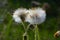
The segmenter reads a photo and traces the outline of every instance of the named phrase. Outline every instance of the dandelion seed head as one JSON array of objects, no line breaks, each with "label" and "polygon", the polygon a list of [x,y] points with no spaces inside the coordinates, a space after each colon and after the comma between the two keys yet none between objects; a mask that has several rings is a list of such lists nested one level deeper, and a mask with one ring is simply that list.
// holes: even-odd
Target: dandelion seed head
[{"label": "dandelion seed head", "polygon": [[20,8],[16,10],[13,14],[13,20],[14,18],[15,22],[20,23],[22,22],[23,19],[24,21],[25,13],[27,10],[28,9]]},{"label": "dandelion seed head", "polygon": [[15,15],[13,15],[13,18],[15,22],[20,23],[21,23],[21,20],[19,16]]},{"label": "dandelion seed head", "polygon": [[37,9],[32,9],[34,10],[30,9],[29,12],[30,10],[29,15],[27,15],[26,21],[30,23],[31,24],[40,24],[44,22],[46,18],[46,14],[44,10],[40,8],[35,8]]},{"label": "dandelion seed head", "polygon": [[15,15],[20,15],[25,13],[27,9],[23,8],[19,8],[12,14]]}]

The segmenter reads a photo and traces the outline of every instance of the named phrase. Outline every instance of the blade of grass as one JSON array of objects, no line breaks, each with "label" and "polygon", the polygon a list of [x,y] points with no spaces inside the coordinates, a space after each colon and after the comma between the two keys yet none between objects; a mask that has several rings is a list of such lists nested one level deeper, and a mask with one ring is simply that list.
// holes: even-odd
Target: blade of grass
[{"label": "blade of grass", "polygon": [[12,16],[8,13],[7,14],[8,19],[7,17],[8,20],[9,18],[8,22],[6,26],[6,30],[4,30],[5,38],[7,40],[9,39],[9,35],[11,27],[11,26],[13,22]]},{"label": "blade of grass", "polygon": [[10,31],[12,23],[12,19],[11,19],[8,24],[5,32],[6,39],[8,39],[8,38]]}]

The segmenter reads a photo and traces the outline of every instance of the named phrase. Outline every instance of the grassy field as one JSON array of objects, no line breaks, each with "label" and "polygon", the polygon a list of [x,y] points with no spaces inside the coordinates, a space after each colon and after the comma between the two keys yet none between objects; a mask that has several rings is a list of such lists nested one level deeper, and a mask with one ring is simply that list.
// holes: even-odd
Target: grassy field
[{"label": "grassy field", "polygon": [[[23,40],[23,35],[25,31],[22,24],[18,24],[14,22],[11,13],[7,12],[5,9],[4,10],[2,8],[0,11],[1,12],[0,15],[2,17],[0,18],[2,20],[2,22],[0,22],[0,40]],[[47,17],[45,22],[39,25],[38,25],[38,32],[36,34],[39,35],[39,40],[59,40],[59,38],[54,38],[54,36],[53,36],[55,32],[57,31],[58,28],[57,19],[55,17]],[[30,29],[27,32],[28,33],[28,38],[29,40],[35,40],[34,34],[35,35],[35,32],[33,31],[33,29]],[[27,26],[27,23],[24,23],[26,27]],[[4,12],[3,11],[4,11]],[[1,13],[2,13],[2,14]],[[4,15],[3,15],[4,14]],[[37,29],[36,29],[37,30]]]},{"label": "grassy field", "polygon": [[[23,40],[23,38],[25,38],[24,40],[26,40],[26,37],[27,37],[27,40],[34,40],[37,39],[37,40],[60,40],[60,38],[54,38],[54,34],[59,29],[58,23],[59,21],[57,21],[57,18],[55,16],[51,16],[49,17],[48,15],[45,22],[39,25],[38,25],[38,28],[35,31],[31,28],[28,29],[28,31],[27,31],[27,36],[26,37],[23,37],[23,35],[25,32],[23,25],[21,23],[20,24],[18,24],[14,22],[13,18],[12,18],[12,13],[14,13],[12,12],[15,9],[19,7],[19,3],[13,6],[13,4],[12,3],[9,3],[8,7],[3,7],[3,8],[0,8],[0,40]],[[24,23],[25,24],[25,29],[27,27],[28,23]],[[35,31],[36,31],[36,35],[38,35],[38,37],[35,38]],[[29,7],[29,5],[26,6],[24,6],[28,8]],[[9,5],[11,5],[9,6]],[[17,5],[17,6],[16,5]],[[15,7],[14,7],[15,6]],[[58,18],[59,19],[59,18]]]}]

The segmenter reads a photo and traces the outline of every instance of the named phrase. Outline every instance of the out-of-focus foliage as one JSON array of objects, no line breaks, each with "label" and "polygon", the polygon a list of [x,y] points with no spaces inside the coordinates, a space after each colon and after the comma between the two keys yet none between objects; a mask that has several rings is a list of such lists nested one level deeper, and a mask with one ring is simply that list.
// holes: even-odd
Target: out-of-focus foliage
[{"label": "out-of-focus foliage", "polygon": [[[15,10],[18,8],[23,7],[27,8],[27,9],[31,7],[31,1],[34,1],[32,0],[5,0],[7,1],[4,0],[2,1],[0,1],[0,40],[22,40],[23,38],[23,36],[22,36],[25,31],[22,25],[23,24],[18,24],[14,22],[12,18],[12,14],[14,11]],[[45,22],[39,25],[38,24],[39,36],[40,40],[60,40],[60,38],[54,38],[54,36],[53,36],[56,31],[59,30],[60,30],[60,2],[57,0],[34,0],[40,2],[43,6],[43,3],[47,2],[50,6],[50,7],[47,11],[47,17]],[[34,40],[35,38],[34,37],[34,33],[30,28],[28,31],[28,36],[29,40]],[[4,3],[7,2],[6,4]],[[2,5],[3,5],[3,6],[2,7]]]}]

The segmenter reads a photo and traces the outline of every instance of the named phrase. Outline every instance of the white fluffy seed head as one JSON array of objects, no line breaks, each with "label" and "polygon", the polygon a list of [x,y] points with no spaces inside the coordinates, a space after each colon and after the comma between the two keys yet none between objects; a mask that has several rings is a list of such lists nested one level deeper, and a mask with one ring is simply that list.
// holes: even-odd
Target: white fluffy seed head
[{"label": "white fluffy seed head", "polygon": [[15,22],[20,23],[22,22],[22,20],[20,16],[25,14],[25,13],[27,10],[28,9],[20,8],[16,10],[13,14],[13,20],[14,18]]},{"label": "white fluffy seed head", "polygon": [[15,15],[19,15],[23,14],[28,10],[24,8],[19,8],[12,14]]},{"label": "white fluffy seed head", "polygon": [[40,24],[44,22],[46,18],[46,15],[45,10],[44,10],[41,8],[38,8],[34,9],[29,9],[29,13],[26,18],[26,22],[29,22],[31,24]]},{"label": "white fluffy seed head", "polygon": [[13,15],[13,19],[16,21],[14,22],[21,23],[21,20],[19,16],[15,15]]},{"label": "white fluffy seed head", "polygon": [[[23,8],[21,8],[15,11],[15,12],[13,13],[13,18],[15,20],[15,22],[20,23],[21,23],[23,18],[22,17],[24,17],[25,20],[25,22],[29,22],[30,24],[40,24],[43,23],[45,20],[46,19],[46,13],[45,13],[45,10],[42,9],[42,8],[29,9],[28,11],[27,9],[23,9]],[[21,16],[22,16],[22,17]]]}]

